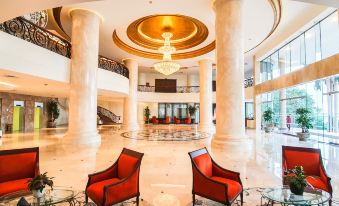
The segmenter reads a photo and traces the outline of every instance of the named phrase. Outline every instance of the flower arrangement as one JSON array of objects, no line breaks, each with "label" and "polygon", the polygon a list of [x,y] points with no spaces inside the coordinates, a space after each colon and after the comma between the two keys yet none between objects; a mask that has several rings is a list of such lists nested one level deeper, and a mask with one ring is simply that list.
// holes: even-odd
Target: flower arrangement
[{"label": "flower arrangement", "polygon": [[298,195],[302,195],[305,189],[308,184],[305,178],[304,171],[302,166],[296,166],[295,169],[293,169],[285,171],[285,176],[289,185],[290,189],[292,193]]},{"label": "flower arrangement", "polygon": [[39,198],[43,196],[44,192],[44,187],[45,189],[46,185],[52,188],[50,189],[53,189],[53,180],[52,182],[53,177],[49,177],[47,176],[47,172],[45,172],[45,173],[37,175],[37,176],[27,182],[29,183],[28,186],[29,190],[32,192],[35,197]]}]

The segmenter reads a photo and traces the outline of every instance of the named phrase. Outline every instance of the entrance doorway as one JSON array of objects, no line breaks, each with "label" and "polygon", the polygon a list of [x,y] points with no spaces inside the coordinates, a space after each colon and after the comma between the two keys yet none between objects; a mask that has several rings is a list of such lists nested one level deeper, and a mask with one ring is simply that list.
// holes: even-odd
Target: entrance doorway
[{"label": "entrance doorway", "polygon": [[41,102],[35,102],[34,115],[34,129],[38,129],[42,128],[43,107],[43,103]]}]

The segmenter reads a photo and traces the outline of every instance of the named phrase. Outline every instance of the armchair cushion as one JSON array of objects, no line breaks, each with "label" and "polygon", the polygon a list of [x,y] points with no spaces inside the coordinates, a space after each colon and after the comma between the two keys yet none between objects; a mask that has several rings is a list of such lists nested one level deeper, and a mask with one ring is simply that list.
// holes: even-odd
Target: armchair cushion
[{"label": "armchair cushion", "polygon": [[313,186],[314,187],[318,189],[319,189],[323,190],[327,192],[330,192],[329,188],[327,186],[319,177],[311,176],[307,176],[306,178],[307,182]]},{"label": "armchair cushion", "polygon": [[213,176],[210,178],[216,181],[221,183],[229,185],[228,186],[228,197],[232,202],[242,191],[242,187],[238,182],[228,179],[220,177],[214,176]]},{"label": "armchair cushion", "polygon": [[118,178],[122,179],[128,177],[132,172],[135,168],[139,160],[138,158],[133,157],[129,155],[123,154],[122,153],[118,161]]},{"label": "armchair cushion", "polygon": [[112,184],[121,180],[117,178],[111,178],[113,179],[109,179],[98,182],[91,185],[87,188],[87,193],[95,203],[100,204],[103,202],[104,192],[104,188],[107,184],[108,185]]},{"label": "armchair cushion", "polygon": [[7,194],[23,190],[26,191],[28,191],[28,181],[32,179],[30,178],[23,178],[25,179],[11,180],[13,181],[4,182],[0,183],[0,197]]},{"label": "armchair cushion", "polygon": [[200,155],[194,158],[193,159],[193,160],[199,169],[205,176],[210,177],[212,176],[212,161],[208,153],[206,153],[201,155]]}]

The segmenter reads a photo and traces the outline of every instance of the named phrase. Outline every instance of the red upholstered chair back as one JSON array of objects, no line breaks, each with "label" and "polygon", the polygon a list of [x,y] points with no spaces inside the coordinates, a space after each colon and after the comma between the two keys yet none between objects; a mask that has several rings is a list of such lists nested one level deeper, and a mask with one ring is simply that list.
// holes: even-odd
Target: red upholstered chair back
[{"label": "red upholstered chair back", "polygon": [[168,123],[170,122],[170,117],[168,116],[167,115],[165,120],[167,124]]},{"label": "red upholstered chair back", "polygon": [[294,169],[296,165],[297,166],[303,166],[304,172],[305,170],[305,175],[309,175],[320,176],[320,167],[322,163],[321,160],[321,153],[319,149],[307,148],[297,147],[283,146],[282,149],[282,163],[283,171],[289,169]]},{"label": "red upholstered chair back", "polygon": [[136,171],[139,169],[142,157],[143,157],[143,153],[141,153],[131,150],[124,148],[118,160],[118,178],[121,179],[125,178],[131,175]]},{"label": "red upholstered chair back", "polygon": [[39,174],[39,148],[27,148],[23,149],[6,150],[0,151],[0,183],[15,180],[27,178],[32,178]]},{"label": "red upholstered chair back", "polygon": [[191,152],[189,154],[191,158],[193,166],[193,168],[197,169],[203,174],[208,177],[211,177],[212,175],[212,160],[206,148],[202,148],[202,149]]},{"label": "red upholstered chair back", "polygon": [[157,123],[157,119],[156,116],[152,116],[152,123]]}]

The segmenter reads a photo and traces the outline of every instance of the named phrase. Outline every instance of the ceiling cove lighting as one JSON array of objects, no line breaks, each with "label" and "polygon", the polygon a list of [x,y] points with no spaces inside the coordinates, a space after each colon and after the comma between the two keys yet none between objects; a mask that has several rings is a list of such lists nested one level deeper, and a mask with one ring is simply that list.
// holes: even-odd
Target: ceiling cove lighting
[{"label": "ceiling cove lighting", "polygon": [[173,34],[169,32],[166,32],[162,34],[162,36],[165,40],[164,42],[164,46],[160,47],[158,50],[159,52],[163,54],[163,61],[154,64],[154,66],[155,70],[165,75],[169,75],[174,73],[178,71],[180,68],[180,64],[177,63],[172,61],[171,54],[175,52],[176,51],[175,47],[171,46],[170,43],[170,39],[173,35]]}]

